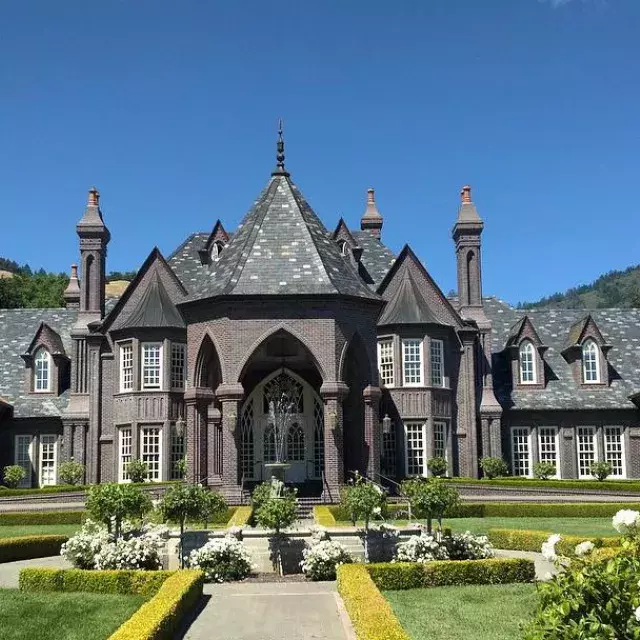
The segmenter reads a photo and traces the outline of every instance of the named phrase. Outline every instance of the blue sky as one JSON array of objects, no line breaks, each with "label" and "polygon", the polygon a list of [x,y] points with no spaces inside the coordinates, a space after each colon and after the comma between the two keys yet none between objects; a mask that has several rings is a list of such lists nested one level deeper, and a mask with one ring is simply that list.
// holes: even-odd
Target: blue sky
[{"label": "blue sky", "polygon": [[89,185],[101,189],[103,214],[112,233],[108,270],[136,269],[156,244],[167,256],[191,231],[211,229],[218,217],[232,230],[265,184],[274,165],[276,121],[285,118],[287,169],[327,226],[332,229],[341,215],[356,229],[363,212],[367,187],[374,186],[385,221],[383,239],[398,252],[407,240],[445,291],[455,287],[455,257],[450,235],[463,183],[472,183],[475,203],[485,222],[483,253],[484,291],[512,302],[532,299],[595,279],[601,273],[640,262],[640,217],[637,204],[640,82],[639,0],[453,0],[225,2],[194,0],[1,0],[0,19],[0,255],[50,270],[65,271],[77,257],[76,221],[82,214]]}]

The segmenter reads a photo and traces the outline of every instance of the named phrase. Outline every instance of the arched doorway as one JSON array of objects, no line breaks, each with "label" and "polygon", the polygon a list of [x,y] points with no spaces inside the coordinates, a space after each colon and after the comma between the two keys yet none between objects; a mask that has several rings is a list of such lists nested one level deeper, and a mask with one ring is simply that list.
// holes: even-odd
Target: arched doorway
[{"label": "arched doorway", "polygon": [[[246,481],[264,481],[271,476],[265,465],[276,460],[276,447],[281,446],[285,457],[290,466],[286,473],[286,481],[292,483],[300,483],[321,479],[324,466],[324,414],[322,401],[312,386],[303,378],[287,368],[283,367],[271,373],[257,383],[243,405],[241,415],[240,462],[242,474]],[[287,385],[291,390],[291,399],[294,409],[289,419],[282,444],[277,442],[269,407],[270,385],[281,383],[280,376],[287,377]]]}]

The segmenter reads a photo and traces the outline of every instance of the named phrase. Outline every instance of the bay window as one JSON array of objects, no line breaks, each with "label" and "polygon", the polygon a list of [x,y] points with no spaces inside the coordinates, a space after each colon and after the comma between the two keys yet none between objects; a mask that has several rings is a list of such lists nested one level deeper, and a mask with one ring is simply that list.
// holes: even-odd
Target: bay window
[{"label": "bay window", "polygon": [[403,384],[406,386],[418,386],[422,385],[422,339],[406,339],[402,341],[403,363]]},{"label": "bay window", "polygon": [[378,341],[378,362],[380,378],[381,383],[386,386],[393,386],[394,382],[393,359],[393,341],[389,339]]},{"label": "bay window", "polygon": [[142,348],[142,389],[161,389],[162,383],[162,357],[163,349],[161,343],[143,343]]},{"label": "bay window", "polygon": [[405,450],[406,476],[427,476],[426,459],[426,424],[420,421],[407,421],[404,423],[405,437]]},{"label": "bay window", "polygon": [[133,389],[133,345],[130,343],[120,345],[120,392],[129,391]]},{"label": "bay window", "polygon": [[152,482],[161,480],[161,431],[160,427],[142,427],[140,430],[140,457],[143,463],[146,464],[148,472],[148,479]]},{"label": "bay window", "polygon": [[118,474],[119,482],[125,482],[129,481],[128,471],[128,467],[132,460],[133,448],[132,429],[129,427],[124,427],[119,429],[119,449]]},{"label": "bay window", "polygon": [[438,457],[447,459],[447,449],[446,445],[447,435],[447,423],[443,421],[434,421],[434,457]]}]

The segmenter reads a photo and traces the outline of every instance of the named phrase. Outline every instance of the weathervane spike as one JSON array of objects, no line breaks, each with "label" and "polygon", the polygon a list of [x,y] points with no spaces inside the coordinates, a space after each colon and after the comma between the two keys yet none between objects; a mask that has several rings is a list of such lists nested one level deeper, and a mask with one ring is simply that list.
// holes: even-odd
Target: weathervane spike
[{"label": "weathervane spike", "polygon": [[283,122],[282,118],[279,118],[278,127],[277,154],[276,158],[277,160],[277,164],[276,169],[273,173],[273,175],[290,175],[286,172],[284,163],[285,159],[285,153],[283,133]]}]

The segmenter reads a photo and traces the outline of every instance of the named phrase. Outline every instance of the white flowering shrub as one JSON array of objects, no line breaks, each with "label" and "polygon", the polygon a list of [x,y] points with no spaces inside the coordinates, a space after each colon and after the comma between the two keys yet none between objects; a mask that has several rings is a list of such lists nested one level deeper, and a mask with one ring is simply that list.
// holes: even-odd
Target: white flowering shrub
[{"label": "white flowering shrub", "polygon": [[191,552],[187,562],[189,567],[203,570],[208,581],[221,583],[229,581],[245,579],[251,572],[252,568],[251,558],[244,544],[235,537],[231,536],[210,540],[202,547]]},{"label": "white flowering shrub", "polygon": [[420,535],[412,536],[398,545],[396,556],[393,562],[413,562],[424,563],[436,560],[446,560],[450,558],[445,544],[439,542],[435,537],[428,534],[422,534]]},{"label": "white flowering shrub", "polygon": [[612,525],[617,531],[624,534],[618,551],[607,550],[607,554],[597,554],[593,543],[586,541],[579,544],[574,549],[575,557],[566,557],[556,552],[556,546],[562,538],[555,533],[541,546],[545,558],[555,561],[557,574],[538,586],[538,606],[533,620],[525,627],[523,638],[527,640],[640,640],[640,634],[640,513],[632,510],[621,510],[612,518]]},{"label": "white flowering shrub", "polygon": [[493,547],[486,536],[475,536],[468,531],[461,534],[455,534],[449,537],[444,538],[443,541],[447,549],[450,560],[472,560],[490,558],[494,556],[494,552]]},{"label": "white flowering shrub", "polygon": [[117,539],[107,531],[106,526],[87,520],[80,531],[69,539],[61,548],[61,555],[75,567],[83,569],[134,569],[155,570],[161,568],[161,556],[167,534],[167,527],[148,525],[137,529],[132,523],[124,522],[122,528],[122,535]]},{"label": "white flowering shrub", "polygon": [[322,540],[317,542],[310,547],[303,550],[303,560],[300,565],[305,576],[310,579],[315,581],[324,580],[334,580],[336,577],[336,571],[338,566],[352,562],[351,556],[349,555],[344,546],[337,542],[329,540]]}]

